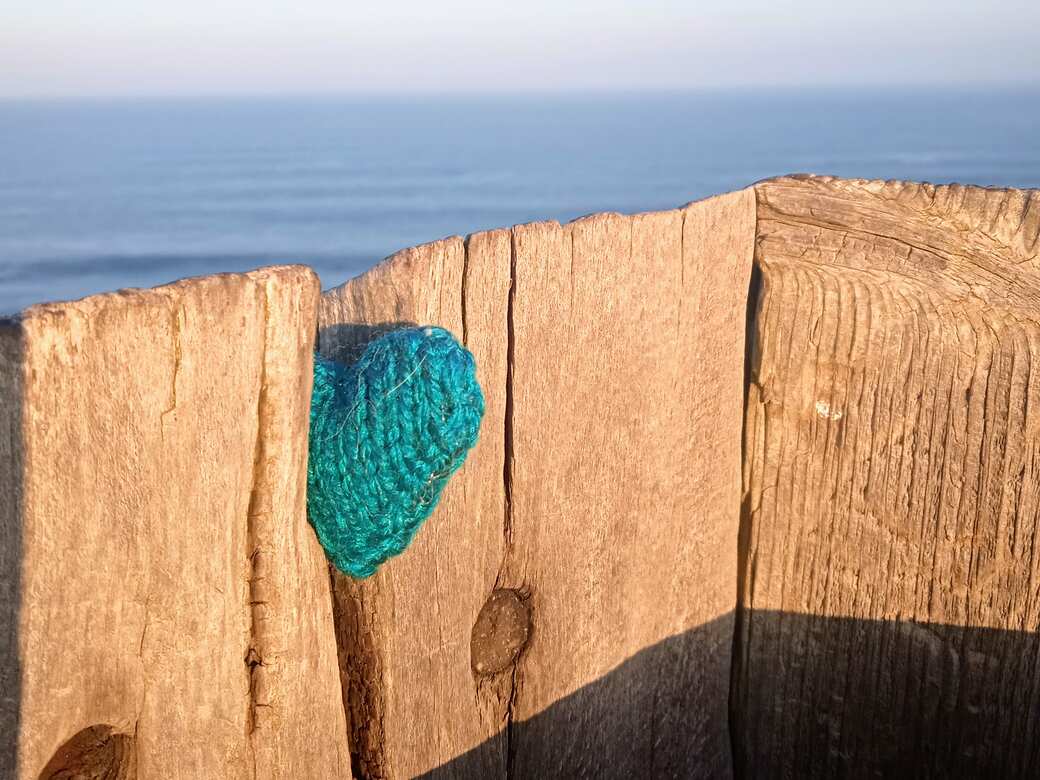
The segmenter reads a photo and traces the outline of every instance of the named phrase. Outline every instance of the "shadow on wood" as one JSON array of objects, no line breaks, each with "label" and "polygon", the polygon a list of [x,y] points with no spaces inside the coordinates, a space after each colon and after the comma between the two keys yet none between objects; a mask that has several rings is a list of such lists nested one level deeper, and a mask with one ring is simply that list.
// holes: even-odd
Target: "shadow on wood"
[{"label": "shadow on wood", "polygon": [[21,602],[21,566],[22,534],[21,521],[23,498],[22,472],[23,356],[24,348],[21,330],[11,322],[0,319],[0,776],[9,777],[15,775],[21,708],[21,662],[18,642],[19,606]]},{"label": "shadow on wood", "polygon": [[[757,652],[765,640],[752,643],[740,662],[754,667],[744,688],[735,690],[732,705],[733,748],[738,777],[1035,777],[1040,769],[1040,634],[896,621],[876,621],[760,611],[751,616],[755,630],[771,639],[769,656]],[[509,755],[508,778],[568,777],[709,777],[718,765],[717,746],[696,731],[697,701],[705,692],[690,689],[696,659],[704,656],[707,646],[729,641],[734,616],[728,615],[641,651],[607,675],[461,756],[422,776],[428,780],[493,777],[488,771],[503,751]],[[743,696],[749,686],[757,689],[758,708],[750,709]],[[872,673],[849,676],[849,669],[871,669]],[[651,718],[653,729],[633,728]],[[653,735],[646,741],[632,741],[639,733]],[[851,667],[849,657],[869,661]]]},{"label": "shadow on wood", "polygon": [[1040,192],[795,176],[757,184],[756,274],[749,305],[739,589],[740,614],[735,689],[744,735],[738,763],[745,771],[816,777],[840,775],[1020,776],[1037,767],[1038,674],[1034,633],[1037,629],[1040,525],[1037,455],[1040,441],[1039,322]]},{"label": "shadow on wood", "polygon": [[1040,637],[1037,633],[914,622],[826,617],[755,609],[741,614],[745,639],[735,658],[731,712],[738,777],[1036,777],[1040,769]]},{"label": "shadow on wood", "polygon": [[418,323],[407,321],[398,321],[373,324],[353,323],[341,324],[320,328],[318,335],[318,351],[327,358],[348,365],[355,363],[359,360],[366,346],[371,342],[390,332],[407,328],[417,327]]},{"label": "shadow on wood", "polygon": [[112,728],[103,723],[82,730],[60,746],[39,776],[39,780],[65,780],[73,778],[83,778],[111,780],[137,780],[136,757],[136,739],[133,735],[113,733]]},{"label": "shadow on wood", "polygon": [[732,612],[682,634],[664,640],[632,656],[605,677],[583,687],[532,718],[513,722],[510,728],[458,758],[421,776],[430,780],[495,777],[490,770],[501,763],[499,757],[508,755],[507,778],[581,777],[610,778],[656,777],[718,777],[721,767],[729,767],[729,746],[724,728],[704,728],[705,721],[697,703],[725,698],[728,679],[712,680],[713,691],[704,691],[700,664],[731,644],[734,619]]}]

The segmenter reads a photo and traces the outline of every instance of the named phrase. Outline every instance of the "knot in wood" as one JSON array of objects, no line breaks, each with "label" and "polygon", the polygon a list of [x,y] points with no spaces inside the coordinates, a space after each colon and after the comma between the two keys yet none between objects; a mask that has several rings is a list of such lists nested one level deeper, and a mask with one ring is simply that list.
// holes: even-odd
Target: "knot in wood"
[{"label": "knot in wood", "polygon": [[471,667],[476,676],[490,676],[511,668],[529,639],[531,624],[531,615],[528,605],[518,592],[512,589],[495,589],[479,612],[471,634]]}]

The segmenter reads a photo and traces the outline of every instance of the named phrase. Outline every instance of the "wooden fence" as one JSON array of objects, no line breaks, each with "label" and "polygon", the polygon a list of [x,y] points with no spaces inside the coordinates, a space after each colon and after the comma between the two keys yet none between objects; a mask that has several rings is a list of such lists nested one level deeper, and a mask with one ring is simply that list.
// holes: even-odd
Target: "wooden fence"
[{"label": "wooden fence", "polygon": [[[0,772],[14,777],[211,778],[447,777],[1034,776],[1040,769],[1040,397],[1031,362],[1040,345],[1040,193],[789,176],[667,212],[529,224],[416,246],[322,296],[310,270],[288,266],[33,307],[0,330]],[[488,406],[479,443],[410,549],[366,581],[331,576],[305,517],[306,434],[313,348],[348,362],[375,335],[409,323],[447,326],[475,355]]]}]

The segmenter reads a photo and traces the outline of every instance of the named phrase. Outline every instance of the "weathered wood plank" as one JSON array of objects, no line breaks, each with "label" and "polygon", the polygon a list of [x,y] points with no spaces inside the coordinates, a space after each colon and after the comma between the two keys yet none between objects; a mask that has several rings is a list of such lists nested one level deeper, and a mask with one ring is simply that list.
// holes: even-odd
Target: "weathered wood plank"
[{"label": "weathered wood plank", "polygon": [[265,343],[258,406],[259,423],[247,528],[250,554],[251,653],[252,747],[255,778],[351,778],[349,753],[331,608],[331,596],[325,555],[306,519],[306,466],[318,285],[315,277],[295,269],[291,278],[268,272],[255,280],[263,290]]},{"label": "weathered wood plank", "polygon": [[[393,321],[443,325],[462,335],[475,354],[489,407],[479,443],[413,547],[366,582],[337,578],[338,628],[360,765],[375,776],[404,777],[433,770],[446,776],[658,775],[721,776],[730,771],[727,704],[736,574],[744,320],[754,232],[754,196],[747,191],[691,205],[683,210],[630,217],[603,215],[567,225],[542,223],[419,247],[324,295],[319,315],[323,353],[348,359],[358,353],[354,345]],[[508,640],[484,632],[495,621]],[[486,603],[498,617],[477,619]]]},{"label": "weathered wood plank", "polygon": [[738,765],[749,776],[1034,776],[1040,768],[1040,565],[1037,558],[1037,513],[1040,506],[1040,386],[1032,369],[1040,347],[1037,313],[1040,302],[1040,194],[965,187],[787,178],[758,185],[757,299],[747,409],[741,612],[733,703]]},{"label": "weathered wood plank", "polygon": [[[486,407],[480,438],[463,467],[447,485],[439,507],[404,554],[385,564],[372,578],[359,582],[338,574],[334,577],[337,629],[353,749],[365,774],[374,777],[411,777],[433,768],[447,759],[478,746],[502,729],[505,702],[489,702],[477,697],[470,659],[470,629],[494,584],[502,557],[504,496],[503,473],[508,334],[506,312],[510,275],[510,237],[507,230],[472,235],[465,244],[458,237],[403,251],[361,277],[323,295],[319,308],[319,348],[324,355],[349,361],[363,344],[389,329],[406,324],[438,325],[454,332],[475,355]],[[480,770],[493,777],[504,764],[505,755],[488,755]]]},{"label": "weathered wood plank", "polygon": [[[740,454],[734,437],[741,414],[743,326],[754,222],[752,193],[744,192],[695,204],[684,210],[626,218],[603,214],[560,229],[548,224],[517,228],[513,452],[513,584],[531,589],[535,634],[520,669],[515,718],[523,721],[601,677],[643,649],[731,613],[735,599],[736,544]],[[557,776],[723,776],[730,768],[726,713],[732,621],[716,621],[713,635],[679,646],[667,668],[646,670],[645,679],[623,679],[607,694],[588,699],[578,722],[517,731],[515,768],[522,777]]]},{"label": "weathered wood plank", "polygon": [[304,515],[306,437],[317,280],[308,269],[290,267],[188,281],[153,290],[128,292],[30,308],[13,328],[21,348],[0,362],[4,385],[20,385],[21,392],[3,395],[6,443],[14,440],[22,462],[3,461],[5,498],[13,483],[23,502],[4,523],[4,541],[16,543],[2,574],[6,634],[16,637],[17,684],[4,703],[6,722],[16,721],[17,777],[32,778],[66,769],[152,777],[350,777],[325,563]]}]

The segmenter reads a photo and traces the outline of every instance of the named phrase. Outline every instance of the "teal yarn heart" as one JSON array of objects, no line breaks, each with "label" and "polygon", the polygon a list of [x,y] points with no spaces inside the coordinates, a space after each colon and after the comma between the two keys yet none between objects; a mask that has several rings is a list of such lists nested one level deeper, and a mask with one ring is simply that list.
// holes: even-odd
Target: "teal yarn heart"
[{"label": "teal yarn heart", "polygon": [[474,357],[446,330],[435,327],[395,330],[368,344],[357,364],[347,366],[316,356],[311,406],[307,503],[309,519],[330,561],[339,571],[360,579],[372,575],[383,561],[402,552],[434,509],[450,476],[458,469],[477,440],[485,402],[476,378]]}]

